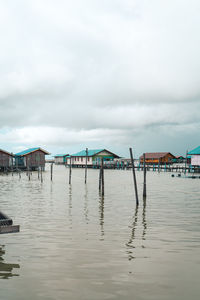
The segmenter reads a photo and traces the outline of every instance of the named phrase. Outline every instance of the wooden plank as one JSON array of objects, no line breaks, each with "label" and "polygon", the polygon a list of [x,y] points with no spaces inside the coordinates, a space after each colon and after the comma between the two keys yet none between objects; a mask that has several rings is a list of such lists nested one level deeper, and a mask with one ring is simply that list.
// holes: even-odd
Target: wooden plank
[{"label": "wooden plank", "polygon": [[7,226],[0,226],[0,234],[13,233],[19,232],[20,230],[20,226],[18,225],[11,225]]}]

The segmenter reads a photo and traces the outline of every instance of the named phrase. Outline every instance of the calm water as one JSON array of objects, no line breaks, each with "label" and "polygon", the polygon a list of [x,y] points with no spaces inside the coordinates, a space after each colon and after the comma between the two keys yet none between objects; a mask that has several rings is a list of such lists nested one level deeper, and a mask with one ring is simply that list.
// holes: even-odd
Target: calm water
[{"label": "calm water", "polygon": [[43,184],[37,179],[37,172],[33,174],[30,182],[24,172],[20,181],[17,174],[0,176],[0,209],[12,218],[15,224],[20,224],[22,232],[15,234],[0,235],[0,299],[38,300],[65,299],[80,300],[128,299],[177,300],[200,299],[200,179],[172,178],[170,173],[158,173],[148,172],[147,177],[147,202],[145,207],[142,202],[142,172],[136,172],[139,187],[140,205],[138,209],[135,208],[132,173],[129,171],[105,170],[105,198],[100,197],[98,189],[98,170],[88,170],[88,184],[84,185],[84,169],[72,169],[72,185],[68,186],[68,170],[61,166],[54,167],[54,180],[50,183],[50,173],[47,165]]}]

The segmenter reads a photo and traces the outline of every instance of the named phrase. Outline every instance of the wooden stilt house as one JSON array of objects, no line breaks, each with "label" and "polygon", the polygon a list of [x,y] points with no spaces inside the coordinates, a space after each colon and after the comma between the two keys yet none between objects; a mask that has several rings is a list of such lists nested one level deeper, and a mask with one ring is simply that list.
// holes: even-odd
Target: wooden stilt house
[{"label": "wooden stilt house", "polygon": [[39,148],[30,148],[16,154],[15,155],[15,164],[16,168],[23,169],[35,170],[42,166],[43,170],[45,166],[45,155],[49,155],[50,153],[43,149],[38,147]]},{"label": "wooden stilt house", "polygon": [[[176,157],[169,152],[156,152],[154,153],[145,153],[145,163],[148,164],[171,164],[173,159]],[[144,155],[140,156],[140,163],[143,164],[143,156]]]},{"label": "wooden stilt house", "polygon": [[10,168],[12,166],[13,160],[13,154],[10,153],[4,150],[0,149],[0,170],[3,171]]}]

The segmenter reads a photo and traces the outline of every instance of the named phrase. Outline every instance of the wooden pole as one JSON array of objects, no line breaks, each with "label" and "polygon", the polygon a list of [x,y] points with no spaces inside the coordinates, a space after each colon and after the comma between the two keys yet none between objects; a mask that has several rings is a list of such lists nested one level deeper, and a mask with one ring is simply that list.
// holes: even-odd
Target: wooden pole
[{"label": "wooden pole", "polygon": [[41,168],[41,184],[43,182],[42,169],[42,165]]},{"label": "wooden pole", "polygon": [[187,162],[188,151],[186,151],[185,165],[185,172],[184,172],[186,175]]},{"label": "wooden pole", "polygon": [[143,192],[143,198],[146,198],[146,172],[145,157],[145,152],[143,155],[143,165],[144,177]]},{"label": "wooden pole", "polygon": [[88,154],[88,148],[86,148],[86,159],[85,172],[85,185],[87,181],[87,168]]},{"label": "wooden pole", "polygon": [[40,177],[40,173],[39,164],[38,167],[38,180]]},{"label": "wooden pole", "polygon": [[102,172],[101,176],[102,188],[102,194],[104,197],[104,166],[103,157],[101,160],[101,174]]},{"label": "wooden pole", "polygon": [[30,168],[28,166],[28,176],[30,182]]},{"label": "wooden pole", "polygon": [[72,165],[72,160],[70,155],[70,163],[69,176],[69,184],[71,184],[71,179]]},{"label": "wooden pole", "polygon": [[135,172],[134,161],[132,152],[132,148],[129,148],[131,160],[132,168],[133,175],[134,185],[135,190],[136,204],[138,207],[139,203],[138,196],[137,185]]},{"label": "wooden pole", "polygon": [[53,163],[51,163],[51,182],[53,178]]}]

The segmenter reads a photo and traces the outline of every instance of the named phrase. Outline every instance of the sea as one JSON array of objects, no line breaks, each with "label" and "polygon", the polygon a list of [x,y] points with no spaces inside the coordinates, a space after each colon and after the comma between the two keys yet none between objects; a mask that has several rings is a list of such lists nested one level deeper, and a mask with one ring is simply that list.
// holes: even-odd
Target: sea
[{"label": "sea", "polygon": [[147,171],[147,198],[143,201],[143,171],[136,171],[137,185],[140,206],[136,206],[135,194],[133,182],[133,175],[131,170],[104,170],[105,186],[104,197],[99,190],[99,169],[87,169],[87,181],[85,185],[85,169],[73,168],[71,186],[69,182],[69,169],[64,166],[53,166],[53,181],[50,175],[50,164],[46,164],[46,171],[38,176],[38,172],[33,172],[29,179],[26,172],[0,175],[0,210],[12,218],[14,225],[20,225],[20,233],[0,234],[0,300],[104,300],[108,299],[161,300],[200,300],[200,179],[185,178],[183,174],[179,177],[177,173],[163,172]]}]

